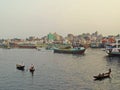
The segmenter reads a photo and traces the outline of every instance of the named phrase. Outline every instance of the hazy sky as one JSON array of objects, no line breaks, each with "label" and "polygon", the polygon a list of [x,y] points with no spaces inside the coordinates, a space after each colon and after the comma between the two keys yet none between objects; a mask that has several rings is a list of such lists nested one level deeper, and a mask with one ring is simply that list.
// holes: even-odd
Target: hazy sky
[{"label": "hazy sky", "polygon": [[24,38],[30,36],[34,36],[39,37],[43,36],[49,33],[49,32],[53,33],[56,32],[61,35],[65,36],[69,33],[71,33],[77,35],[83,33],[92,33],[96,31],[97,31],[103,35],[120,34],[120,0],[0,0],[0,38],[15,38],[13,37]]}]

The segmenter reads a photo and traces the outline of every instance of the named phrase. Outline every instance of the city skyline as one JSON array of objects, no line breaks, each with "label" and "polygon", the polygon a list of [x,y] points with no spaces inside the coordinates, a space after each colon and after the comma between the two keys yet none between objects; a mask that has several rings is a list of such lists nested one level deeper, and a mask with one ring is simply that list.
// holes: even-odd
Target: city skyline
[{"label": "city skyline", "polygon": [[119,7],[120,1],[118,0],[110,0],[112,1],[106,0],[33,0],[1,0],[0,3],[0,38],[12,38],[16,37],[21,38],[25,38],[31,36],[41,37],[44,36],[50,32],[53,33],[55,32],[63,36],[65,36],[70,33],[76,35],[78,35],[84,33],[93,33],[97,31],[105,36],[108,35],[115,35],[119,34],[120,27],[119,22],[120,24],[120,5]]}]

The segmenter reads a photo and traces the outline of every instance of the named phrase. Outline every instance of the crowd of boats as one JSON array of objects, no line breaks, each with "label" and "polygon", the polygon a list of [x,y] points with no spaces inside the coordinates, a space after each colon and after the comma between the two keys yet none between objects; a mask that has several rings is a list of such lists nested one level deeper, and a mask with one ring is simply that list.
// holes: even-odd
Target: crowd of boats
[{"label": "crowd of boats", "polygon": [[[75,54],[80,54],[80,55],[85,53],[85,52],[88,47],[84,46],[86,45],[76,44],[46,44],[42,46],[38,46],[33,44],[27,43],[29,44],[20,44],[16,46],[13,47],[16,48],[14,47],[19,48],[26,48],[35,49],[39,51],[40,51],[44,48],[47,50],[53,50],[55,54],[56,53],[60,53]],[[112,42],[105,44],[105,45],[103,49],[105,52],[106,50],[106,53],[110,56],[120,56],[120,38],[116,38],[114,42],[110,43]],[[98,45],[93,43],[92,43],[90,47],[93,48],[98,48]],[[9,49],[13,48],[10,44],[6,44],[8,45],[4,46],[4,48]]]},{"label": "crowd of boats", "polygon": [[[49,46],[45,49],[53,50],[55,54],[56,53],[61,53],[74,54],[80,54],[80,55],[85,53],[85,50],[88,48],[86,48],[82,45],[72,46],[68,45],[70,46],[67,45],[63,47],[57,47],[53,46],[55,47],[51,46]],[[107,56],[120,56],[120,38],[116,38],[115,41],[116,42],[106,44],[105,48],[102,49],[109,55]],[[40,49],[41,48],[37,49],[40,50]]]}]

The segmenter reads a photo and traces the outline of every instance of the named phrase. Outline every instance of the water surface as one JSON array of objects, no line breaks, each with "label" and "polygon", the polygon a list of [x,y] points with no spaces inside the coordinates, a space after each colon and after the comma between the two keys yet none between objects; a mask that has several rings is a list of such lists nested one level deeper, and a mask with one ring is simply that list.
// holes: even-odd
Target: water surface
[{"label": "water surface", "polygon": [[[119,90],[120,88],[120,57],[108,57],[106,53],[103,51],[99,49],[87,49],[85,53],[85,55],[77,55],[65,54],[61,54],[53,53],[52,51],[46,50],[38,51],[34,49],[0,49],[0,90]],[[97,73],[107,72],[110,67],[112,71],[111,79],[105,79],[101,81],[95,81],[93,80],[93,76],[99,74]],[[18,64],[22,62],[23,61],[25,65],[25,71],[21,71],[16,69],[16,64]],[[36,69],[33,75],[28,71],[30,64],[34,64]]]}]

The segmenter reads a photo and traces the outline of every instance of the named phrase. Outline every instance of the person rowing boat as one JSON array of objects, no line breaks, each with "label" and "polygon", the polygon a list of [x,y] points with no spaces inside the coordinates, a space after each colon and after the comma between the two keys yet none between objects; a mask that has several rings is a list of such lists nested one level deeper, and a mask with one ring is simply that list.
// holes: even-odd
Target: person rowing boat
[{"label": "person rowing boat", "polygon": [[32,63],[29,69],[30,72],[34,72],[35,70],[34,65]]},{"label": "person rowing boat", "polygon": [[103,73],[101,74],[99,73],[100,74],[96,76],[92,76],[97,80],[100,80],[106,78],[110,78],[111,71],[111,67],[107,73]]}]

